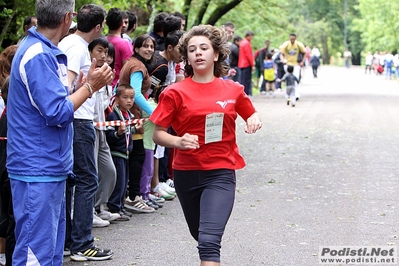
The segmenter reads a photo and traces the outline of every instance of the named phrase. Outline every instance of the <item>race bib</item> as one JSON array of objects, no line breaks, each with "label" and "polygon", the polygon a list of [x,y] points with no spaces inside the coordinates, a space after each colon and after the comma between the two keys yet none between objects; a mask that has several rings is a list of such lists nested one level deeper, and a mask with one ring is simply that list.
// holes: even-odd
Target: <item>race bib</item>
[{"label": "race bib", "polygon": [[222,139],[223,123],[224,117],[224,113],[211,113],[213,114],[209,114],[206,116],[205,127],[205,144],[215,142],[221,141]]}]

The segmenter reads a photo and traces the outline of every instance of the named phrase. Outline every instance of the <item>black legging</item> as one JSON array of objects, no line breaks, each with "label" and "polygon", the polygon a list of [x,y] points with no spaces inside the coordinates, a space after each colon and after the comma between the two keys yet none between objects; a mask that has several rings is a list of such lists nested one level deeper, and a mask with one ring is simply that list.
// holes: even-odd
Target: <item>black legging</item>
[{"label": "black legging", "polygon": [[369,74],[371,74],[372,68],[372,66],[370,65],[366,65],[365,68],[365,74],[367,74],[367,69],[369,69]]},{"label": "black legging", "polygon": [[129,198],[133,201],[134,201],[136,196],[140,196],[140,185],[143,163],[144,165],[145,153],[143,139],[138,139],[140,140],[133,140],[133,149],[129,157],[129,180],[128,187],[129,185],[128,192]]},{"label": "black legging", "polygon": [[174,176],[175,188],[186,220],[191,234],[198,242],[199,257],[203,261],[209,261],[220,262],[220,256],[221,240],[233,207],[235,196],[235,188],[236,178],[234,170],[222,169],[217,170],[199,171],[194,170],[188,171],[174,170]]},{"label": "black legging", "polygon": [[317,73],[318,67],[317,65],[312,65],[312,68],[314,77],[317,77]]}]

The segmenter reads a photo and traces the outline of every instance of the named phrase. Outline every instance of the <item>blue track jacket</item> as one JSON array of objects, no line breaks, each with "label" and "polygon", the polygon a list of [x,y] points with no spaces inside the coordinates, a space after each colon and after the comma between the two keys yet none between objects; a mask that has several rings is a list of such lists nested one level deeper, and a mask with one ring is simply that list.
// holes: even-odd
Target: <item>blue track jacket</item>
[{"label": "blue track jacket", "polygon": [[73,159],[72,149],[74,109],[73,104],[68,97],[67,64],[67,56],[44,36],[36,31],[36,27],[32,27],[28,33],[28,37],[21,43],[13,60],[10,79],[10,86],[7,109],[8,126],[7,167],[10,177],[27,182],[53,182],[65,180],[66,176],[72,173]]}]

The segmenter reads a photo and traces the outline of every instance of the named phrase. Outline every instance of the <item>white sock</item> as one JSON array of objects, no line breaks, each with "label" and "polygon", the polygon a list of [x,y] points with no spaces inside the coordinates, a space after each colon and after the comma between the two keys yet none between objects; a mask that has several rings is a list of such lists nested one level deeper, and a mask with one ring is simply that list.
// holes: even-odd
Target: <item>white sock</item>
[{"label": "white sock", "polygon": [[6,261],[5,253],[0,253],[0,261],[1,265],[5,265]]}]

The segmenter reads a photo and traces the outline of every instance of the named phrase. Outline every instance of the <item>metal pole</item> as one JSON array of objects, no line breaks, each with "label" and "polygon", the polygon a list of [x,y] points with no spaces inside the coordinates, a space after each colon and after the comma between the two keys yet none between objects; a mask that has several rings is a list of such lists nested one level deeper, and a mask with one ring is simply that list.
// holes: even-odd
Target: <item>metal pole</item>
[{"label": "metal pole", "polygon": [[344,3],[344,45],[345,51],[348,47],[347,46],[347,0],[345,0]]}]

